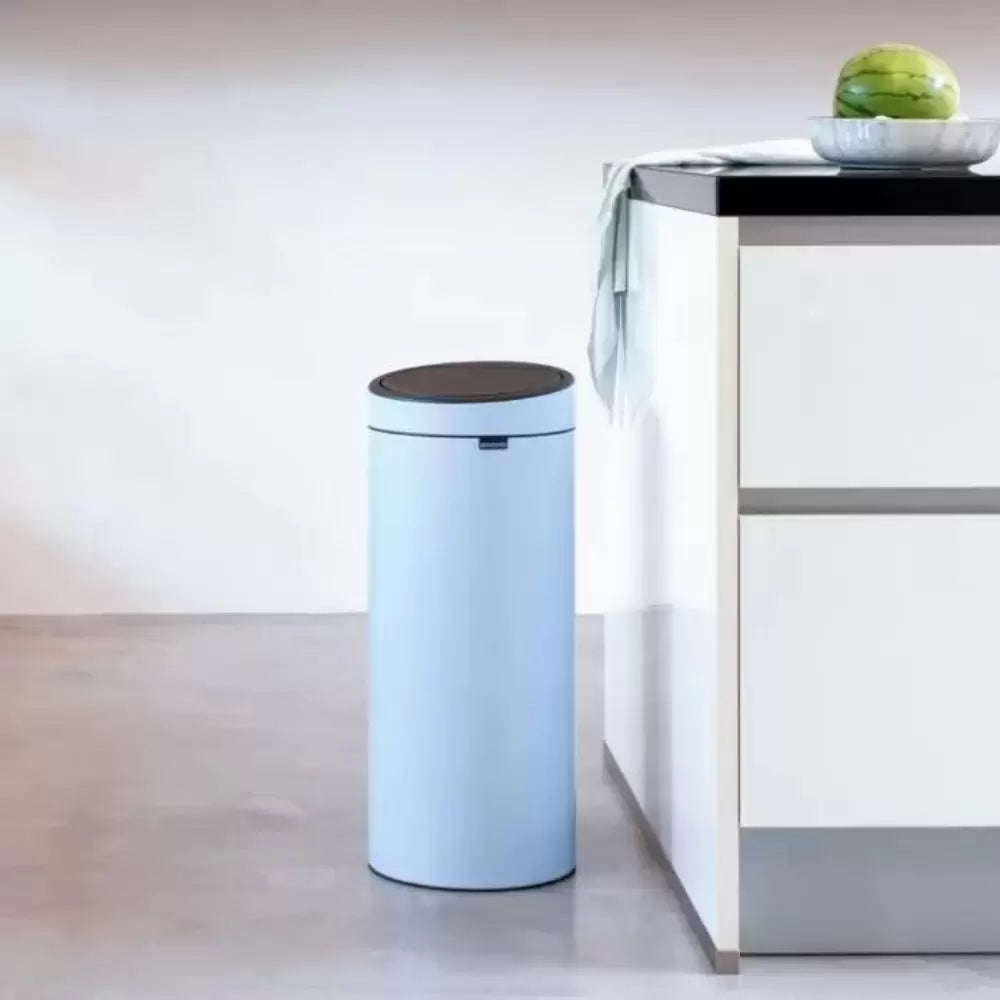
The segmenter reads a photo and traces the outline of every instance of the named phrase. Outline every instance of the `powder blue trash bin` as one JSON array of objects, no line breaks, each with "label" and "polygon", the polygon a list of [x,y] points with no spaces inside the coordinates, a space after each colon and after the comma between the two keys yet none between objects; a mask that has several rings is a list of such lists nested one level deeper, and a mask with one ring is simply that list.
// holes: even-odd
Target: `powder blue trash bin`
[{"label": "powder blue trash bin", "polygon": [[370,383],[370,528],[369,864],[376,873],[401,882],[448,889],[497,890],[542,885],[569,876],[575,869],[574,673],[574,394],[572,375],[554,367],[516,362],[468,362],[407,369],[382,376]]}]

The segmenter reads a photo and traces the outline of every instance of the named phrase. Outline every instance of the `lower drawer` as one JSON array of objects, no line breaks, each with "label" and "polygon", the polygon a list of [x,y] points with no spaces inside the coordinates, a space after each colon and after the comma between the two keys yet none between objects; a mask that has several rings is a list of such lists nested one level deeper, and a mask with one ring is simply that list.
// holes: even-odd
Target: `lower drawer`
[{"label": "lower drawer", "polygon": [[741,523],[741,826],[748,827],[1000,826],[1000,516],[882,516],[746,516]]}]

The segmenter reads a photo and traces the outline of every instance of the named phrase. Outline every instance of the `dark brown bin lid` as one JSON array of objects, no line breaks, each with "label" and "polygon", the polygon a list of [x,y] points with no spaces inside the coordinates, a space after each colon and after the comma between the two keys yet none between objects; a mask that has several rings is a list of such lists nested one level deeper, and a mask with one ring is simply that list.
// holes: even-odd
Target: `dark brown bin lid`
[{"label": "dark brown bin lid", "polygon": [[573,375],[556,367],[525,362],[495,361],[472,361],[439,364],[403,369],[380,376],[369,384],[370,392],[380,396],[418,401],[448,403],[492,402],[521,399],[549,394],[567,388],[573,384]]}]

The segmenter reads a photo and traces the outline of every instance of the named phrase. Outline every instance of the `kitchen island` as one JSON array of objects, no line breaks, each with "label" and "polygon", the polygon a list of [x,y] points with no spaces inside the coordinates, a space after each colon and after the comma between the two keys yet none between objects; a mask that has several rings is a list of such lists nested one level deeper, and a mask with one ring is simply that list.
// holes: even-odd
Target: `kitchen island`
[{"label": "kitchen island", "polygon": [[736,971],[740,954],[1000,952],[1000,317],[1000,177],[986,170],[943,172],[762,168],[639,168],[630,201],[628,320],[634,363],[646,366],[653,396],[641,419],[612,433],[608,491],[610,611],[605,621],[605,758],[655,853],[661,857],[717,970]]}]

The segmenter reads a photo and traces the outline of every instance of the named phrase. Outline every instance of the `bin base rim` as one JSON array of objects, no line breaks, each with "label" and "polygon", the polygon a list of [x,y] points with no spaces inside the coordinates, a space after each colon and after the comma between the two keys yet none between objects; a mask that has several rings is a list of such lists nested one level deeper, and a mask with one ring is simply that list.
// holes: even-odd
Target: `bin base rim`
[{"label": "bin base rim", "polygon": [[476,887],[465,887],[443,886],[410,881],[385,874],[369,863],[368,868],[375,875],[384,880],[398,885],[444,892],[467,893],[496,893],[524,891],[552,886],[572,878],[576,872],[575,865],[566,873],[551,879],[536,883],[522,884],[516,884],[508,886],[475,888]]}]

